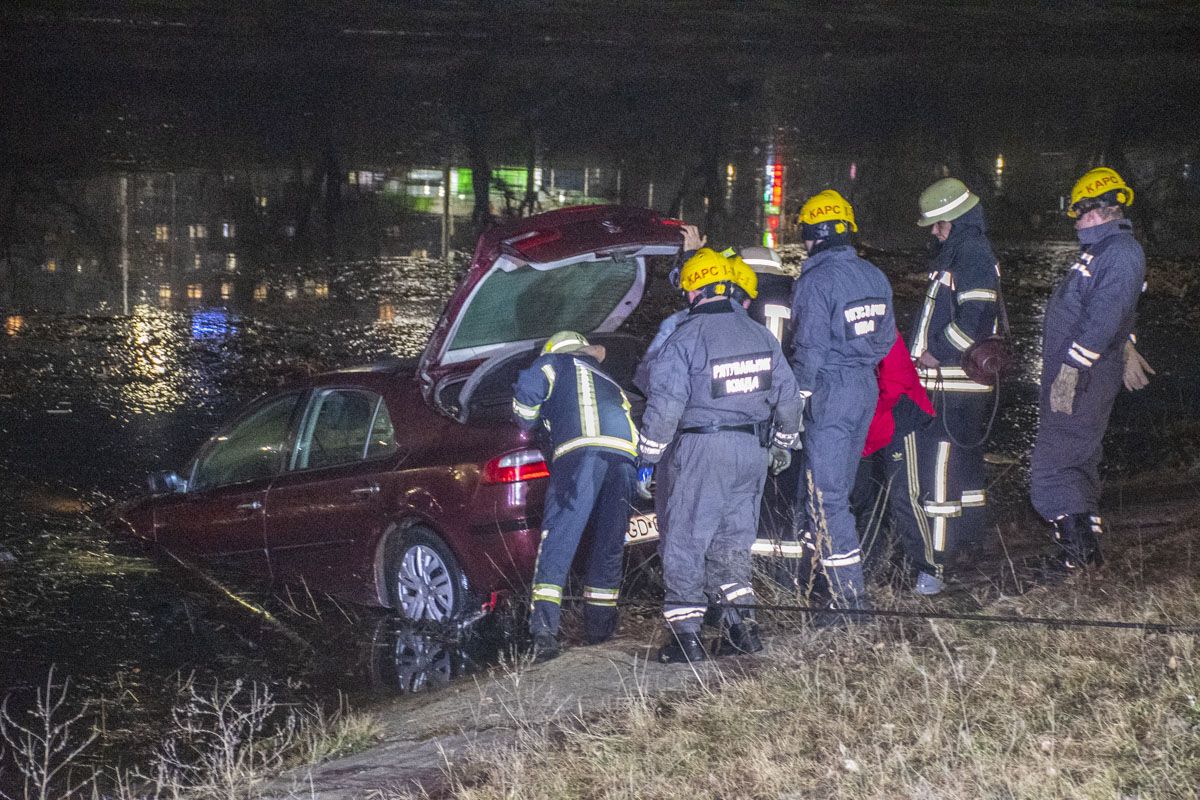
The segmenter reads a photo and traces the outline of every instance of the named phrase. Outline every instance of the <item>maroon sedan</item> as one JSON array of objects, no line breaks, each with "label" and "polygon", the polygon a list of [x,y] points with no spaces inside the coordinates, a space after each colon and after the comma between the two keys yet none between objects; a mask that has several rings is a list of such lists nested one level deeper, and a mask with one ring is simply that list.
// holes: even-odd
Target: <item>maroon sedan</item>
[{"label": "maroon sedan", "polygon": [[[627,388],[644,344],[628,332],[630,318],[646,296],[650,261],[677,253],[681,245],[679,224],[648,211],[611,206],[566,208],[499,226],[481,236],[467,275],[450,299],[418,363],[372,365],[321,376],[253,402],[204,445],[183,472],[155,475],[152,495],[123,507],[114,521],[118,528],[166,548],[286,580],[302,580],[313,587],[369,604],[386,605],[414,620],[446,620],[529,586],[540,536],[539,524],[548,471],[537,445],[508,420],[515,373],[533,361],[541,341],[559,329],[579,330],[607,347],[606,366]],[[636,512],[630,526],[630,541],[657,537],[653,514]]]}]

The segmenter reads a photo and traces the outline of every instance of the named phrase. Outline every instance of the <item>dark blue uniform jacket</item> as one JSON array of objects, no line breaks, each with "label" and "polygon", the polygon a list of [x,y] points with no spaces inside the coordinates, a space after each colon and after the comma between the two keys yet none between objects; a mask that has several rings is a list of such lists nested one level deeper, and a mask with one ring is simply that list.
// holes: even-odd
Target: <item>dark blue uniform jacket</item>
[{"label": "dark blue uniform jacket", "polygon": [[912,354],[915,358],[927,350],[944,366],[961,364],[962,354],[974,344],[994,333],[996,328],[999,276],[998,261],[985,234],[984,219],[979,205],[953,221],[949,238],[939,246],[931,266],[930,280],[923,307],[910,340]]},{"label": "dark blue uniform jacket", "polygon": [[1043,347],[1043,361],[1052,378],[1057,372],[1057,364],[1066,363],[1086,372],[1103,360],[1111,359],[1120,365],[1123,345],[1134,329],[1137,301],[1144,288],[1145,262],[1143,250],[1132,234],[1132,225],[1126,220],[1117,220],[1078,231],[1082,250],[1066,278],[1056,289],[1046,308]]},{"label": "dark blue uniform jacket", "polygon": [[518,425],[527,431],[534,428],[540,419],[552,443],[552,452],[543,455],[556,459],[563,454],[585,447],[596,447],[634,459],[637,455],[638,432],[630,414],[630,404],[624,392],[616,382],[601,370],[599,362],[593,357],[576,352],[540,355],[529,368],[520,372],[514,386],[513,413]]},{"label": "dark blue uniform jacket", "polygon": [[875,368],[888,353],[897,336],[890,282],[877,267],[857,255],[853,247],[846,245],[827,249],[810,256],[795,284],[791,313],[793,322],[792,361],[797,386],[803,397],[811,395],[822,372],[850,369]]}]

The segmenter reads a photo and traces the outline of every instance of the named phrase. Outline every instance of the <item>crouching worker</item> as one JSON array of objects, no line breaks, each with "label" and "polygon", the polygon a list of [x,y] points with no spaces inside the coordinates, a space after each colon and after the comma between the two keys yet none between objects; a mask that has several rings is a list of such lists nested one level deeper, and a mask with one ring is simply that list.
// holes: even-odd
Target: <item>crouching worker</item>
[{"label": "crouching worker", "polygon": [[759,502],[771,460],[782,466],[798,437],[799,395],[778,341],[729,300],[735,275],[726,257],[703,247],[682,267],[680,285],[687,293],[690,311],[648,366],[649,391],[640,447],[639,483],[649,483],[655,465],[670,446],[670,471],[675,476],[667,500],[670,520],[661,547],[665,585],[664,616],[672,637],[659,653],[660,662],[688,662],[707,658],[699,635],[709,602],[723,609],[723,634],[717,645],[735,652],[756,652],[762,648],[750,608],[755,603],[751,582],[751,548],[756,536]]},{"label": "crouching worker", "polygon": [[630,404],[621,387],[600,368],[606,352],[602,345],[592,345],[578,332],[562,331],[553,335],[530,367],[520,373],[514,386],[513,413],[518,425],[529,431],[540,422],[546,429],[552,451],[544,454],[550,464],[550,483],[544,506],[543,527],[533,582],[530,630],[537,659],[544,660],[557,656],[563,586],[585,528],[592,523],[592,541],[585,575],[584,600],[585,637],[588,644],[603,642],[615,632],[624,543],[636,478],[637,430],[630,415]]}]

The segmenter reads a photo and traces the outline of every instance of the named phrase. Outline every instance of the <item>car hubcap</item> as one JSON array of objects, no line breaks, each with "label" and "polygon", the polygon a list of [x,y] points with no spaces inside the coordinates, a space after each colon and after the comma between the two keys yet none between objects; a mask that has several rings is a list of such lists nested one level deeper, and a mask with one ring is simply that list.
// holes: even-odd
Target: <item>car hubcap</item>
[{"label": "car hubcap", "polygon": [[404,616],[414,620],[446,621],[454,608],[454,587],[450,571],[441,556],[433,549],[425,545],[414,545],[405,551],[398,573],[398,595]]}]

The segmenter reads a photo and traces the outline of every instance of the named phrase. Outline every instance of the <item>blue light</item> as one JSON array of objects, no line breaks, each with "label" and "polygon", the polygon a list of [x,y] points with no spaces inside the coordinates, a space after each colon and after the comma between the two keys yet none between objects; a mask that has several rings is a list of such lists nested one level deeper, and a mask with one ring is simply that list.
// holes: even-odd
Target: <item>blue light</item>
[{"label": "blue light", "polygon": [[223,339],[237,332],[236,326],[225,309],[211,309],[194,313],[192,317],[191,336],[192,340],[204,340]]}]

